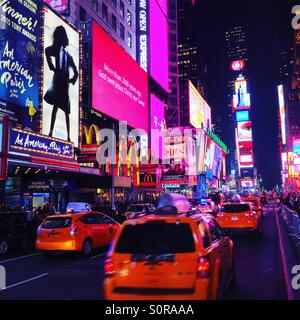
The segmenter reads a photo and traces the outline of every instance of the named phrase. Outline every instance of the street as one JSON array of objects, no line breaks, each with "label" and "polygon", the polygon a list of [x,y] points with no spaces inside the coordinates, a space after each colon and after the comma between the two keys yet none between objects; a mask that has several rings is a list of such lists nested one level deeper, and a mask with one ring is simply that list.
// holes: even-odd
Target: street
[{"label": "street", "polygon": [[[0,293],[0,300],[40,300],[80,300],[84,299],[93,300],[103,299],[102,287],[103,277],[103,265],[107,248],[95,251],[90,258],[83,258],[79,255],[74,253],[58,254],[52,257],[46,257],[37,252],[24,255],[2,258],[0,264],[6,268],[7,276],[7,289]],[[249,235],[233,237],[236,248],[236,267],[237,277],[236,286],[226,295],[224,299],[236,300],[241,299],[274,300],[287,298],[282,269],[282,261],[279,248],[278,234],[275,211],[266,211],[263,220],[263,235],[259,238]]]}]

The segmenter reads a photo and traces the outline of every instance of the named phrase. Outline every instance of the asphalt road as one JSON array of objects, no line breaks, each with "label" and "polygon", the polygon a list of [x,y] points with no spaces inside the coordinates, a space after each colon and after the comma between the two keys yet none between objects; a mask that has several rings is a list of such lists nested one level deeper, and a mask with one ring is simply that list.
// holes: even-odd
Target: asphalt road
[{"label": "asphalt road", "polygon": [[[103,299],[102,287],[103,277],[103,267],[106,248],[94,253],[93,257],[83,258],[77,254],[70,253],[66,254],[58,254],[52,257],[46,257],[39,253],[16,254],[12,256],[0,259],[0,264],[6,268],[7,279],[6,290],[0,291],[0,300],[82,300],[86,299],[91,300]],[[229,299],[287,299],[286,290],[283,278],[282,266],[275,215],[274,211],[264,215],[263,224],[263,234],[259,239],[252,236],[237,236],[233,238],[236,246],[236,259],[237,278],[236,285],[224,298]]]}]

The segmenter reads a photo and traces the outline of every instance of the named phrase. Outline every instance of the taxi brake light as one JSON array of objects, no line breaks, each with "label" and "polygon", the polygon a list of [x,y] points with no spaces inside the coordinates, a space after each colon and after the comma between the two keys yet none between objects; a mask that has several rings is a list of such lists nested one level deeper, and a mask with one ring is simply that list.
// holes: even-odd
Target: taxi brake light
[{"label": "taxi brake light", "polygon": [[210,276],[210,273],[211,265],[208,257],[204,256],[205,257],[201,257],[198,259],[197,270],[197,278],[206,278]]},{"label": "taxi brake light", "polygon": [[105,259],[104,269],[104,273],[105,277],[112,277],[114,274],[114,265],[112,259],[109,257],[107,257],[106,261]]}]

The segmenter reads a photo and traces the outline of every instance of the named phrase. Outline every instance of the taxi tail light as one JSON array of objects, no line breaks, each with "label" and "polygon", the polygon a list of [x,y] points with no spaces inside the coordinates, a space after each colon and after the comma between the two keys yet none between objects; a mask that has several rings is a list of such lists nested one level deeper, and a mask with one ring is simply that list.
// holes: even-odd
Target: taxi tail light
[{"label": "taxi tail light", "polygon": [[247,217],[251,217],[255,215],[254,213],[245,213],[246,218]]},{"label": "taxi tail light", "polygon": [[75,236],[77,233],[78,227],[76,226],[72,226],[70,231],[70,235],[73,236]]},{"label": "taxi tail light", "polygon": [[197,278],[206,278],[210,276],[211,266],[209,259],[207,256],[203,256],[205,257],[201,257],[198,259],[197,268]]},{"label": "taxi tail light", "polygon": [[104,268],[104,273],[105,277],[112,277],[114,274],[114,265],[112,259],[109,257],[107,257],[105,261]]}]

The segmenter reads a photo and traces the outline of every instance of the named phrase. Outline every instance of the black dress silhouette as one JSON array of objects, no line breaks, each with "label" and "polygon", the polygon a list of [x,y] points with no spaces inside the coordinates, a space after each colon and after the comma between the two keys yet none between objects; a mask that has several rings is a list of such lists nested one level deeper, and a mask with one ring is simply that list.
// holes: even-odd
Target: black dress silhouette
[{"label": "black dress silhouette", "polygon": [[[45,53],[49,69],[54,72],[51,89],[49,88],[44,97],[45,101],[53,106],[49,136],[52,136],[58,108],[62,110],[65,114],[68,139],[70,142],[70,123],[69,119],[70,111],[69,86],[70,83],[75,84],[78,78],[78,70],[71,55],[67,52],[66,47],[69,43],[65,28],[61,26],[54,31],[53,40],[54,38],[53,45],[46,48]],[[73,77],[70,79],[70,68],[73,72]],[[55,62],[55,66],[53,63],[53,57]]]}]

